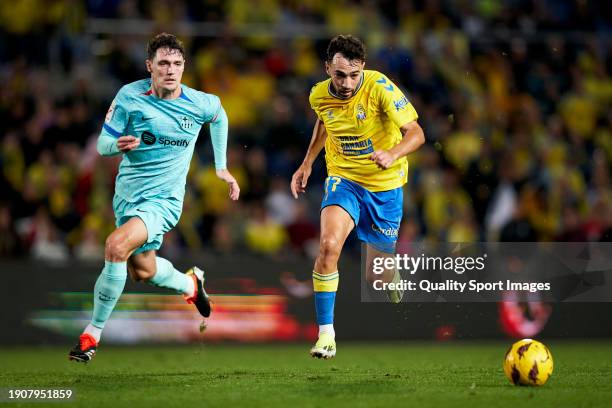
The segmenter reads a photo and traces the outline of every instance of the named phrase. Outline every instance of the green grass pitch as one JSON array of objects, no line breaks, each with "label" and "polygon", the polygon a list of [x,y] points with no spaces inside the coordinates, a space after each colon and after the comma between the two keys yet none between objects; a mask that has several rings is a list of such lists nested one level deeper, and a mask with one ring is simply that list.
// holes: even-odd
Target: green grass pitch
[{"label": "green grass pitch", "polygon": [[115,347],[101,347],[94,361],[87,365],[68,362],[66,355],[69,348],[0,348],[0,387],[23,388],[72,388],[77,396],[74,400],[51,404],[31,403],[27,404],[11,403],[5,406],[74,406],[112,408],[125,407],[270,407],[441,407],[608,407],[612,406],[612,342],[546,342],[553,354],[555,365],[553,376],[545,386],[538,388],[512,386],[503,375],[502,360],[509,342],[408,343],[354,343],[340,342],[337,357],[330,361],[314,360],[307,355],[309,345],[223,345]]}]

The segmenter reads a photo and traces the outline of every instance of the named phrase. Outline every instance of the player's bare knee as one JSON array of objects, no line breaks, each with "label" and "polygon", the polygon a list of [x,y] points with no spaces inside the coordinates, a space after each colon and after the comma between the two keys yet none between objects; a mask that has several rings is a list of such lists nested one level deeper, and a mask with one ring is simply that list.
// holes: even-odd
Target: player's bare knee
[{"label": "player's bare knee", "polygon": [[134,270],[134,279],[137,281],[145,282],[149,280],[154,276],[155,272],[154,270],[150,270],[143,268],[139,268],[135,267]]},{"label": "player's bare knee", "polygon": [[[382,278],[382,275],[374,273],[371,268],[369,268],[367,269],[365,274],[366,280],[369,284],[372,284],[374,281],[383,279]],[[383,281],[385,281],[384,278]]]},{"label": "player's bare knee", "polygon": [[365,272],[365,276],[366,282],[370,283],[370,284],[377,280],[381,279],[382,275],[383,274],[375,274],[373,270],[373,265],[370,261],[370,263],[366,265]]},{"label": "player's bare knee", "polygon": [[319,261],[325,269],[332,268],[337,262],[339,258],[341,250],[341,246],[339,241],[333,236],[327,237],[321,237],[319,251]]},{"label": "player's bare knee", "polygon": [[125,241],[124,237],[120,234],[112,234],[106,239],[105,246],[105,259],[114,262],[124,262],[127,260],[129,253],[129,248],[125,245]]},{"label": "player's bare knee", "polygon": [[365,273],[366,282],[370,284],[374,283],[376,281],[391,282],[393,275],[394,272],[390,271],[386,271],[383,273],[375,273],[371,270],[373,269],[368,269]]}]

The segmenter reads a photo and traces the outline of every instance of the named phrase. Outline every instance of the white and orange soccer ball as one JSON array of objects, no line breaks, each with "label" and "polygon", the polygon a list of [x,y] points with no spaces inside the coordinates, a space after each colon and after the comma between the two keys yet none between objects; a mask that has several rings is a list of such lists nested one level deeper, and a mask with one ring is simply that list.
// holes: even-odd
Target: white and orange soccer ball
[{"label": "white and orange soccer ball", "polygon": [[513,344],[506,353],[503,366],[506,377],[515,385],[536,386],[540,386],[546,383],[550,377],[553,371],[553,360],[552,355],[547,347],[540,342],[530,339],[523,339]]}]

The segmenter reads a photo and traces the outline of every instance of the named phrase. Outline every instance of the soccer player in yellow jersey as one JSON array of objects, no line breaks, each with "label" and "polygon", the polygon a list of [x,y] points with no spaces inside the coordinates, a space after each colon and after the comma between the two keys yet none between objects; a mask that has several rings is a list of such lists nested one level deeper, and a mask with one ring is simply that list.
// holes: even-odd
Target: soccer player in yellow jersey
[{"label": "soccer player in yellow jersey", "polygon": [[[367,261],[369,265],[374,257],[394,253],[401,219],[403,201],[402,186],[407,182],[408,162],[406,156],[419,148],[424,142],[424,134],[417,121],[417,113],[402,91],[382,73],[364,69],[366,57],[365,45],[358,39],[350,35],[337,35],[329,44],[324,67],[330,78],[315,85],[311,90],[310,103],[317,116],[311,141],[302,164],[292,177],[291,188],[293,196],[297,198],[299,193],[304,193],[314,160],[324,147],[328,175],[321,207],[321,229],[319,253],[314,265],[313,278],[316,315],[319,326],[319,339],[309,353],[316,358],[333,358],[336,353],[335,333],[333,326],[333,312],[339,277],[337,263],[344,243],[349,233],[355,228],[359,239],[367,244]],[[383,280],[388,282],[400,279],[397,270],[385,271]],[[387,293],[393,302],[401,301],[402,292]]]}]

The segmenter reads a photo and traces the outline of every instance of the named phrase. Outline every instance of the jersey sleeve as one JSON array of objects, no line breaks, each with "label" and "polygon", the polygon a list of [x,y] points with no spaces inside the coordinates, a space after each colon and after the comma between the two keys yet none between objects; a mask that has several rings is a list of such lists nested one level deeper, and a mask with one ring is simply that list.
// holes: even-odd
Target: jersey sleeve
[{"label": "jersey sleeve", "polygon": [[203,114],[203,119],[205,123],[209,123],[216,120],[222,108],[221,102],[219,97],[215,95],[202,93],[201,96],[202,100]]},{"label": "jersey sleeve", "polygon": [[218,170],[227,168],[226,158],[226,154],[228,135],[228,120],[227,115],[222,105],[219,97],[213,94],[209,94],[199,91],[199,95],[204,123],[210,123],[210,130],[211,140],[213,148],[215,167]]},{"label": "jersey sleeve", "polygon": [[210,130],[211,140],[213,148],[215,167],[217,170],[226,169],[227,165],[226,155],[228,135],[228,119],[225,110],[221,107],[216,117],[210,124]]},{"label": "jersey sleeve", "polygon": [[107,112],[103,126],[101,136],[110,136],[117,138],[124,135],[129,123],[129,100],[127,97],[125,88],[122,88],[117,94],[111,104]]},{"label": "jersey sleeve", "polygon": [[418,118],[417,112],[402,91],[390,80],[384,75],[380,74],[380,77],[375,81],[374,92],[374,96],[378,101],[381,111],[385,112],[395,125],[400,127]]},{"label": "jersey sleeve", "polygon": [[319,105],[319,99],[317,95],[316,89],[318,84],[312,87],[310,93],[309,98],[309,102],[311,107],[317,116],[319,118],[320,118]]}]

